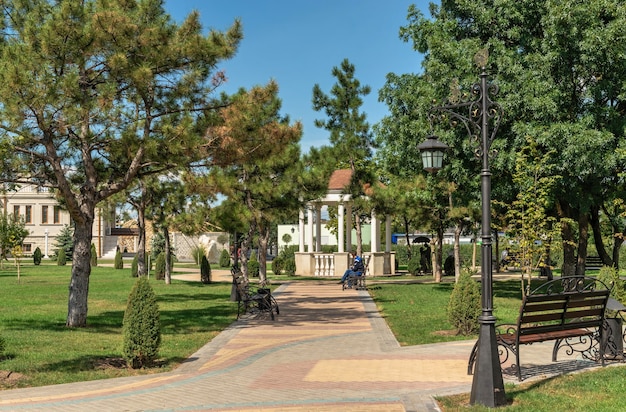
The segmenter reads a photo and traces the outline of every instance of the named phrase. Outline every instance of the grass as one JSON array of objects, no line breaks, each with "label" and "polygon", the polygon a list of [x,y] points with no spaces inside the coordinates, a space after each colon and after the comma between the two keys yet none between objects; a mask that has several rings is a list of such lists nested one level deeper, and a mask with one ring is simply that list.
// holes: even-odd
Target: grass
[{"label": "grass", "polygon": [[162,343],[158,368],[138,371],[118,367],[122,344],[122,321],[128,295],[135,281],[130,275],[130,268],[121,270],[104,267],[94,267],[91,275],[88,308],[88,324],[86,328],[67,328],[65,324],[67,313],[68,289],[71,268],[67,266],[44,266],[24,265],[19,285],[13,267],[0,271],[1,304],[0,309],[0,335],[6,339],[5,357],[0,363],[0,369],[23,375],[23,379],[11,383],[17,386],[35,386],[170,370],[227,327],[236,318],[236,305],[229,301],[231,283],[216,283],[205,285],[198,282],[186,282],[173,280],[171,286],[157,280],[151,283],[157,295],[161,315]]},{"label": "grass", "polygon": [[[455,284],[449,282],[443,283],[412,283],[406,284],[378,283],[375,288],[371,288],[370,293],[382,315],[386,320],[401,345],[412,345],[471,339],[478,336],[460,336],[455,334],[447,317],[447,310],[448,300]],[[517,317],[521,300],[521,289],[519,280],[497,281],[494,286],[494,314],[498,319],[498,323],[514,323]]]},{"label": "grass", "polygon": [[[506,385],[505,390],[507,396],[508,404],[497,409],[508,412],[526,411],[539,412],[563,411],[574,412],[580,411],[609,412],[624,410],[623,401],[623,395],[626,390],[626,369],[622,367],[608,367],[576,374],[564,375],[536,382],[518,385]],[[447,412],[459,411],[476,412],[492,411],[492,409],[481,406],[469,406],[469,394],[458,395],[438,398],[437,400],[442,411]]]}]

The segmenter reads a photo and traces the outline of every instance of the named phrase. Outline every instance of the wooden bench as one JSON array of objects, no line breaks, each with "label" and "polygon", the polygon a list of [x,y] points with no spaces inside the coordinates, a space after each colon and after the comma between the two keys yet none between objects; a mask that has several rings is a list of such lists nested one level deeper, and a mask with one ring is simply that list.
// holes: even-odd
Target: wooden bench
[{"label": "wooden bench", "polygon": [[587,256],[585,260],[585,270],[597,270],[601,269],[604,264],[602,260],[599,256],[591,255],[593,256]]},{"label": "wooden bench", "polygon": [[248,280],[244,277],[242,272],[236,267],[231,268],[231,274],[233,278],[233,283],[236,287],[238,308],[237,315],[237,320],[243,314],[254,314],[269,313],[272,320],[279,314],[279,308],[276,300],[271,293],[271,289],[267,288],[256,288],[250,284]]},{"label": "wooden bench", "polygon": [[[497,343],[500,348],[501,364],[507,361],[510,353],[515,354],[515,367],[518,380],[522,380],[520,361],[520,346],[545,341],[555,341],[552,354],[552,361],[556,362],[558,352],[565,347],[568,354],[579,353],[585,358],[604,363],[605,344],[601,344],[604,331],[605,312],[610,290],[605,284],[595,278],[579,277],[565,277],[546,282],[532,291],[528,291],[521,304],[517,325],[496,325]],[[469,359],[468,374],[472,373],[477,354],[478,342],[476,342]]]}]

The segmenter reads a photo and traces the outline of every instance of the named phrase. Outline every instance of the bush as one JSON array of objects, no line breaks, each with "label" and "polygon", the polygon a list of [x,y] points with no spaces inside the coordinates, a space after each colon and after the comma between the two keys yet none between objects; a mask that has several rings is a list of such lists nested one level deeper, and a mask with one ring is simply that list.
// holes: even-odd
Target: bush
[{"label": "bush", "polygon": [[471,278],[472,272],[468,269],[462,270],[458,280],[452,292],[447,309],[448,320],[457,330],[460,335],[469,335],[476,332],[479,326],[478,319],[481,313],[481,293],[479,285]]},{"label": "bush", "polygon": [[40,248],[38,247],[37,247],[34,252],[33,255],[33,261],[36,266],[40,265],[42,260],[42,253]]},{"label": "bush", "polygon": [[162,251],[157,257],[155,263],[155,275],[156,279],[161,280],[165,279],[165,255]]},{"label": "bush", "polygon": [[200,269],[201,275],[201,281],[203,284],[207,284],[211,283],[211,268],[208,260],[206,256],[204,255],[203,254],[201,261]]},{"label": "bush", "polygon": [[57,265],[60,266],[65,266],[66,264],[67,259],[66,258],[66,253],[64,248],[60,248],[62,249],[59,249],[57,257]]},{"label": "bush", "polygon": [[226,249],[222,249],[220,256],[219,262],[219,266],[223,268],[231,267],[230,266],[231,262],[230,259],[230,255]]},{"label": "bush", "polygon": [[599,271],[597,276],[598,280],[602,281],[608,288],[612,288],[611,291],[611,297],[618,301],[622,303],[626,303],[626,282],[620,278],[618,270],[613,267],[606,266],[602,266]]},{"label": "bush", "polygon": [[134,277],[138,277],[138,255],[136,254],[133,259],[131,265],[131,276]]},{"label": "bush", "polygon": [[90,253],[90,262],[92,267],[97,267],[98,263],[98,260],[97,251],[94,243],[91,244]]},{"label": "bush", "polygon": [[274,274],[278,276],[281,275],[283,271],[284,261],[282,254],[279,254],[272,262],[272,270]]},{"label": "bush", "polygon": [[421,269],[421,265],[420,256],[416,254],[408,261],[407,267],[407,271],[412,275],[417,275],[420,273]]},{"label": "bush", "polygon": [[142,276],[136,282],[129,296],[127,305],[123,320],[123,356],[129,366],[135,369],[150,365],[156,359],[161,341],[160,322],[160,317],[156,294],[150,285],[148,278]]},{"label": "bush", "polygon": [[249,261],[248,262],[248,276],[251,277],[259,277],[260,266],[258,260],[256,256],[256,254],[252,253]]},{"label": "bush", "polygon": [[124,266],[122,254],[119,250],[116,253],[115,257],[114,266],[115,269],[123,269],[124,267]]},{"label": "bush", "polygon": [[294,275],[296,271],[295,256],[288,256],[287,258],[286,256],[284,263],[284,267],[283,267],[285,275],[292,276]]}]

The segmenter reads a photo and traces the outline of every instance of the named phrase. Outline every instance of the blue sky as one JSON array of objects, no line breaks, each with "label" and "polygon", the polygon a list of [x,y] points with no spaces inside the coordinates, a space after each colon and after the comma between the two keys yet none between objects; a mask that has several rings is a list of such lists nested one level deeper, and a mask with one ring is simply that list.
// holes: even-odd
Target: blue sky
[{"label": "blue sky", "polygon": [[235,57],[221,64],[219,68],[226,71],[228,82],[221,90],[230,93],[240,88],[266,84],[273,78],[280,87],[279,96],[282,100],[282,114],[289,115],[291,121],[301,120],[304,131],[301,144],[304,153],[312,146],[328,145],[328,131],[314,127],[314,119],[324,119],[323,113],[314,111],[311,103],[313,85],[318,84],[327,95],[336,79],[331,75],[332,68],[339,65],[345,57],[356,67],[355,75],[362,85],[369,85],[373,91],[365,98],[362,108],[372,126],[387,114],[386,104],[378,102],[378,91],[384,84],[387,73],[421,73],[421,55],[412,50],[412,44],[403,42],[398,36],[400,27],[407,24],[407,11],[410,4],[415,4],[429,18],[428,1],[420,0],[183,0],[165,0],[166,10],[178,23],[193,10],[198,10],[206,33],[211,28],[223,31],[231,25],[235,18],[240,18],[243,25],[244,38]]}]

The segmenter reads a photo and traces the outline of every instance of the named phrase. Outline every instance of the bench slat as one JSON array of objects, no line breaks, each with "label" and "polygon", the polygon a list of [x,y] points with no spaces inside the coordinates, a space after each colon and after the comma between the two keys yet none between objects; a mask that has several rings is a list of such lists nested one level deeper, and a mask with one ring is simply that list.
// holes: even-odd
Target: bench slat
[{"label": "bench slat", "polygon": [[[593,332],[587,329],[581,328],[576,329],[539,332],[528,335],[519,335],[519,344],[527,344],[559,339],[564,339],[570,337],[590,336]],[[517,336],[514,334],[504,334],[498,336],[498,338],[510,345],[516,344],[516,340]]]}]

